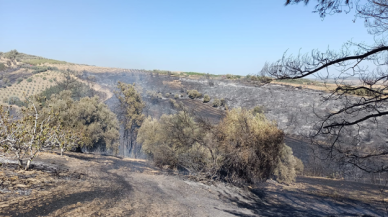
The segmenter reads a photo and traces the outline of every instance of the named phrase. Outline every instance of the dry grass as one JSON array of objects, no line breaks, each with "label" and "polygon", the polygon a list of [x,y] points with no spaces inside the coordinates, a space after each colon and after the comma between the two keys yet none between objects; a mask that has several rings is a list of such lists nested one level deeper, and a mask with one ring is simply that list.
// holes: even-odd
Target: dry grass
[{"label": "dry grass", "polygon": [[315,90],[324,91],[330,92],[335,90],[338,86],[335,84],[327,84],[322,86],[312,85],[302,84],[304,85],[298,84],[290,83],[278,81],[273,81],[272,84],[276,84],[287,85],[295,87],[302,87],[302,88]]},{"label": "dry grass", "polygon": [[68,69],[79,72],[86,71],[93,73],[120,73],[127,72],[131,71],[129,69],[115,68],[102,67],[85,65],[71,64],[48,64],[46,63],[42,65],[47,66],[56,67],[60,70],[64,70]]}]

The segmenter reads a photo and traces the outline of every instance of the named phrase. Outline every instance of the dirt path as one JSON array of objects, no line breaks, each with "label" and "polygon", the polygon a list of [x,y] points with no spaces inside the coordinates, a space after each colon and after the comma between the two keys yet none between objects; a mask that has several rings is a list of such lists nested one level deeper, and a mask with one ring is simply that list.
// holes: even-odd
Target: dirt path
[{"label": "dirt path", "polygon": [[[316,216],[364,214],[370,216],[382,216],[382,209],[373,198],[363,197],[365,201],[342,197],[337,197],[323,192],[332,192],[336,185],[344,183],[328,180],[326,184],[324,179],[300,178],[296,184],[291,186],[280,185],[273,182],[268,182],[252,190],[245,190],[219,183],[215,185],[207,185],[197,182],[189,181],[184,178],[162,172],[151,166],[144,160],[123,159],[114,157],[89,154],[68,153],[63,158],[55,154],[44,154],[34,163],[38,166],[43,164],[52,171],[59,170],[48,176],[46,172],[35,171],[18,173],[3,167],[3,176],[22,177],[34,176],[39,184],[34,186],[26,183],[33,190],[28,194],[21,194],[20,188],[12,184],[12,191],[0,191],[0,216],[202,216]],[[355,194],[362,193],[361,188],[372,196],[378,189],[373,186],[358,184],[349,189],[359,188]],[[6,189],[3,182],[0,189]]]}]

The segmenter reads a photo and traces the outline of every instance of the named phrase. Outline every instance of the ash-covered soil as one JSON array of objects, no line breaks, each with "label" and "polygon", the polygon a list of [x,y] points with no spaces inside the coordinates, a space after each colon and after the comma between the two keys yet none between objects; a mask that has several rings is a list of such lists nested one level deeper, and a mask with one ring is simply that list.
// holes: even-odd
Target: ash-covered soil
[{"label": "ash-covered soil", "polygon": [[[316,178],[299,177],[295,184],[288,186],[279,184],[273,181],[268,181],[256,187],[243,189],[216,182],[210,184],[192,181],[186,176],[178,175],[176,171],[163,171],[153,167],[145,160],[140,160],[93,154],[70,153],[60,156],[56,153],[42,153],[34,163],[35,167],[30,171],[16,171],[11,164],[3,163],[1,167],[0,178],[0,216],[202,216],[331,216],[335,215],[346,216],[380,216],[384,214],[383,205],[379,196],[379,186],[345,181]],[[2,162],[6,162],[6,158],[1,158]]]}]

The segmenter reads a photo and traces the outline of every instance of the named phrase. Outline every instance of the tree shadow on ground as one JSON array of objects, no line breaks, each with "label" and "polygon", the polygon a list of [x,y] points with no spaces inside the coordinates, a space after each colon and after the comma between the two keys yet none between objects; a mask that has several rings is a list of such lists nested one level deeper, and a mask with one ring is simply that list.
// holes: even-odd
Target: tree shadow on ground
[{"label": "tree shadow on ground", "polygon": [[[99,179],[105,183],[109,183],[108,186],[94,185],[85,189],[79,189],[81,192],[69,194],[62,193],[36,199],[29,199],[20,204],[15,204],[0,210],[0,216],[4,215],[11,216],[43,216],[51,214],[63,208],[67,209],[66,212],[70,212],[78,206],[70,206],[79,203],[91,202],[96,199],[107,201],[104,205],[99,207],[100,210],[108,209],[116,204],[116,202],[129,195],[133,191],[133,187],[126,181],[124,177],[108,170],[123,166],[137,168],[136,170],[141,171],[143,167],[147,167],[143,163],[131,162],[123,162],[121,159],[109,158],[113,161],[113,165],[95,168],[101,172],[107,174],[107,176]],[[101,159],[98,155],[90,155],[66,153],[66,156],[79,159],[86,161],[97,161]],[[28,210],[22,210],[27,207],[32,207]],[[105,158],[100,160],[106,160]],[[76,189],[78,186],[74,186]]]},{"label": "tree shadow on ground", "polygon": [[382,216],[383,214],[368,204],[363,203],[359,201],[350,200],[346,201],[334,201],[324,197],[320,197],[316,195],[308,194],[303,194],[296,192],[279,192],[260,189],[254,189],[249,196],[240,194],[238,196],[233,196],[226,192],[218,192],[221,199],[226,202],[234,204],[243,209],[249,210],[253,215],[234,210],[221,210],[221,211],[238,216],[244,217],[259,216],[340,216]]}]

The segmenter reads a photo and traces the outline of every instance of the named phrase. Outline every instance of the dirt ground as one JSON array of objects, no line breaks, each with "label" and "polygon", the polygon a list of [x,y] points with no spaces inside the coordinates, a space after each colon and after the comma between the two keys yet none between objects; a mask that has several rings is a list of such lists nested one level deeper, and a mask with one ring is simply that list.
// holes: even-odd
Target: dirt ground
[{"label": "dirt ground", "polygon": [[380,199],[378,186],[344,181],[318,178],[299,177],[295,184],[288,186],[279,184],[271,180],[261,184],[257,187],[242,189],[222,183],[206,184],[199,182],[190,181],[187,176],[178,175],[173,171],[162,171],[152,166],[146,161],[93,154],[67,153],[62,157],[54,153],[42,153],[34,163],[34,168],[29,171],[17,171],[7,158],[0,157],[2,164],[0,168],[0,216],[202,216],[350,216],[384,216],[384,206]]}]

